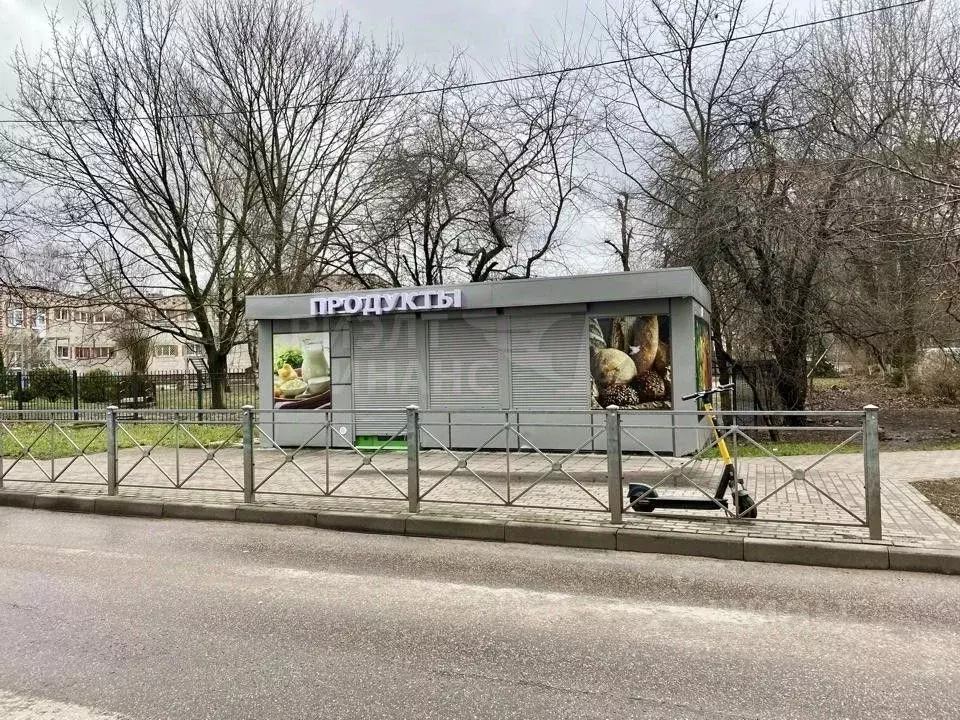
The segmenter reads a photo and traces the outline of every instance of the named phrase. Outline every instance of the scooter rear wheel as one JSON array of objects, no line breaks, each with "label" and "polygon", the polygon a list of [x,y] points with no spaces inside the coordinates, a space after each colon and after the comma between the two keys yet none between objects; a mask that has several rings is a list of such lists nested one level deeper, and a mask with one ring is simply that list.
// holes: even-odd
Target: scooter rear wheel
[{"label": "scooter rear wheel", "polygon": [[[638,484],[630,484],[628,492],[628,497],[631,508],[637,512],[651,512],[655,509],[652,503],[646,502],[650,499],[658,497],[656,490],[652,490],[649,485],[637,483]],[[638,498],[645,495],[642,500]]]}]

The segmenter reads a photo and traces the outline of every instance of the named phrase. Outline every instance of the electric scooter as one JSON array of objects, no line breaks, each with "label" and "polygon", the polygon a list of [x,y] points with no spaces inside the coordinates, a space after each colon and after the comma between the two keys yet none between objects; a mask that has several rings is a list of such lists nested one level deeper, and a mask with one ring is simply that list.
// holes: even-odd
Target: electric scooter
[{"label": "electric scooter", "polygon": [[[723,437],[719,433],[711,401],[712,396],[732,389],[735,384],[729,383],[681,397],[684,401],[694,399],[703,400],[703,410],[716,440],[716,446],[725,465],[713,498],[699,497],[661,497],[651,486],[641,483],[630,483],[628,487],[629,506],[636,512],[650,512],[660,508],[674,508],[708,510],[714,510],[728,507],[726,495],[728,488],[735,501],[738,515],[745,518],[757,518],[757,511],[753,499],[745,490],[743,478],[737,478],[734,462]],[[737,492],[738,484],[741,489]]]}]

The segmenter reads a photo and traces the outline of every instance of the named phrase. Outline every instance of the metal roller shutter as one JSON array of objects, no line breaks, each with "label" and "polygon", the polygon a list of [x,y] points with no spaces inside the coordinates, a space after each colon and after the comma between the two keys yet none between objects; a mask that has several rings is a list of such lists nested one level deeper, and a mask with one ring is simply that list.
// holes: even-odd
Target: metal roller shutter
[{"label": "metal roller shutter", "polygon": [[377,417],[358,413],[356,431],[357,435],[374,434],[393,434],[405,421],[405,407],[419,402],[418,379],[419,374],[415,319],[411,317],[394,317],[396,318],[357,319],[351,325],[352,345],[352,382],[354,407],[359,410],[368,408],[397,410]]},{"label": "metal roller shutter", "polygon": [[497,317],[469,319],[446,319],[430,320],[428,327],[428,345],[429,357],[428,370],[430,407],[445,409],[496,409],[500,407],[500,381],[499,352],[497,344]]},{"label": "metal roller shutter", "polygon": [[589,407],[589,380],[587,333],[586,324],[583,315],[550,315],[528,316],[512,315],[510,319],[511,379],[512,407],[516,409],[583,409]]}]

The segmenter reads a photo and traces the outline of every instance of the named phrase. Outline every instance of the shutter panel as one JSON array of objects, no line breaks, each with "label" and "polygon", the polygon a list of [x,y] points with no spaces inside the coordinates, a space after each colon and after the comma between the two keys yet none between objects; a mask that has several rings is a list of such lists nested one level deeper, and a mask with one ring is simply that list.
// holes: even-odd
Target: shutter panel
[{"label": "shutter panel", "polygon": [[351,323],[352,347],[352,382],[354,409],[376,408],[397,411],[379,416],[357,414],[357,435],[391,435],[405,423],[405,407],[419,402],[418,380],[419,372],[418,368],[419,356],[417,345],[415,319],[411,317],[393,317],[395,318],[357,319]]},{"label": "shutter panel", "polygon": [[496,316],[483,318],[431,320],[428,325],[428,349],[429,407],[441,409],[500,409],[500,374]]},{"label": "shutter panel", "polygon": [[528,316],[510,315],[511,383],[512,409],[584,409],[590,407],[587,328],[583,315],[550,315]]}]

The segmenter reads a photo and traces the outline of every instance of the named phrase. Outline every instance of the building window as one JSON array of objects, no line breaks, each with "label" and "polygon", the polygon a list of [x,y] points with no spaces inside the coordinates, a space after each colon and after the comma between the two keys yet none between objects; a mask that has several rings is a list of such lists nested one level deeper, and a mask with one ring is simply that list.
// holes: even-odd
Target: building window
[{"label": "building window", "polygon": [[154,347],[154,357],[179,357],[178,346],[174,345],[158,345]]},{"label": "building window", "polygon": [[73,319],[77,322],[81,324],[87,324],[90,318],[90,314],[85,311],[78,311],[74,312]]},{"label": "building window", "polygon": [[109,321],[106,311],[93,313],[92,318],[92,322],[95,324],[105,324]]},{"label": "building window", "polygon": [[9,327],[15,328],[19,328],[23,327],[24,312],[22,308],[10,308],[7,312],[7,323]]},{"label": "building window", "polygon": [[201,355],[201,346],[197,344],[190,343],[185,345],[184,352],[185,356],[190,356],[195,357]]},{"label": "building window", "polygon": [[35,310],[34,324],[34,328],[41,331],[46,329],[47,325],[47,315],[46,310],[40,309]]},{"label": "building window", "polygon": [[73,354],[76,360],[106,359],[111,357],[113,349],[108,346],[101,346],[97,347],[75,347]]},{"label": "building window", "polygon": [[62,359],[70,359],[71,354],[69,346],[59,345],[56,349],[57,358]]},{"label": "building window", "polygon": [[71,311],[66,308],[58,308],[56,311],[56,320],[58,321],[69,322],[71,318]]}]

